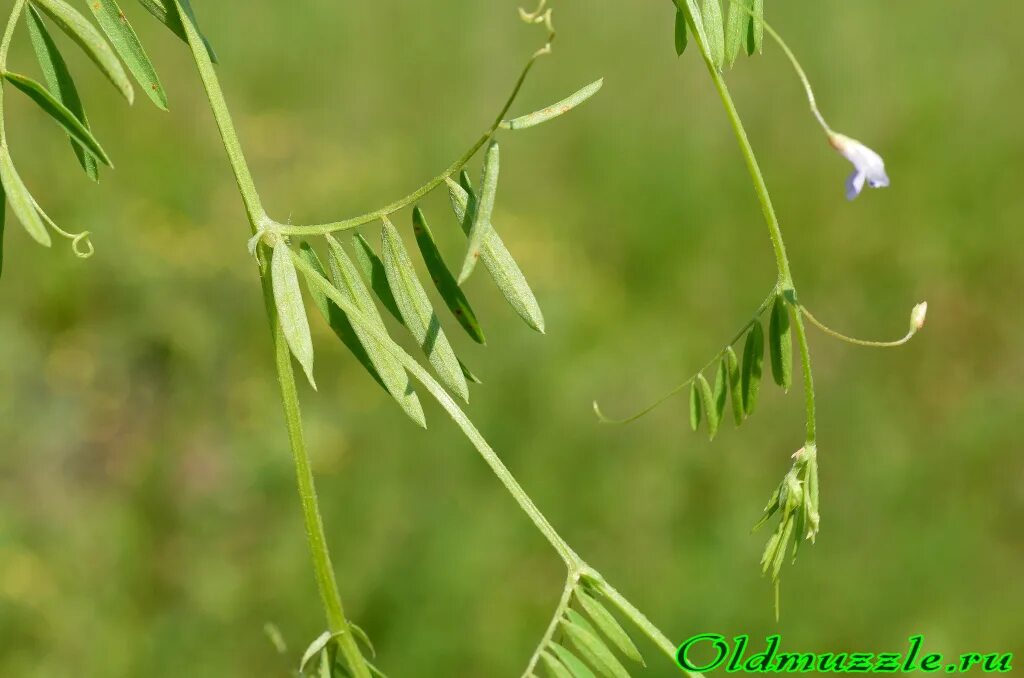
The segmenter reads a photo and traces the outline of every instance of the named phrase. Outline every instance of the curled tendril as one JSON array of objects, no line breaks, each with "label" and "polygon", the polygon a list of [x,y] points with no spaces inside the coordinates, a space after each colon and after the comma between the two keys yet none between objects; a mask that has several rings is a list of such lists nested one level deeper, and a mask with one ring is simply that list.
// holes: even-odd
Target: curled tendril
[{"label": "curled tendril", "polygon": [[532,12],[527,12],[524,8],[519,8],[519,14],[521,19],[526,23],[536,25],[543,24],[548,32],[548,38],[546,44],[535,53],[534,57],[550,54],[552,50],[552,44],[556,36],[556,32],[553,23],[553,8],[547,8],[547,0],[540,0],[537,8]]},{"label": "curled tendril", "polygon": [[82,259],[87,259],[93,256],[95,252],[95,248],[91,240],[91,232],[85,231],[74,233],[66,231],[59,227],[40,206],[33,197],[32,201],[35,209],[46,224],[58,235],[66,239],[71,240],[72,246],[72,250],[76,257]]}]

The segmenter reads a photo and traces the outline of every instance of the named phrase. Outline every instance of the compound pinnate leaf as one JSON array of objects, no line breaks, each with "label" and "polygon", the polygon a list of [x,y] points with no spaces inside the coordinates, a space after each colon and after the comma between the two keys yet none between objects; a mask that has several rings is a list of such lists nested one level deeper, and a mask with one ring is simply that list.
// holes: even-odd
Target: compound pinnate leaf
[{"label": "compound pinnate leaf", "polygon": [[[485,267],[506,300],[527,325],[538,332],[544,333],[545,321],[537,300],[520,268],[492,225],[482,247],[481,257]],[[463,171],[460,176],[461,185],[448,178],[447,183],[454,213],[466,232],[465,214],[475,209],[476,199],[468,175]]]},{"label": "compound pinnate leaf", "polygon": [[585,665],[583,661],[572,652],[560,644],[555,642],[549,642],[548,645],[561,662],[569,669],[572,674],[573,678],[595,678],[594,673]]},{"label": "compound pinnate leaf", "polygon": [[569,112],[595,95],[602,88],[604,80],[602,78],[584,87],[563,100],[535,112],[509,120],[505,120],[499,125],[504,129],[517,130],[526,129],[549,121]]},{"label": "compound pinnate leaf", "polygon": [[790,311],[786,302],[780,294],[775,300],[771,312],[769,327],[769,350],[773,377],[776,383],[788,392],[792,382],[792,340]]},{"label": "compound pinnate leaf", "polygon": [[483,168],[481,196],[474,209],[467,211],[464,222],[469,221],[467,252],[457,282],[462,284],[469,278],[481,256],[483,247],[492,226],[491,222],[495,202],[500,169],[500,157],[499,146],[496,141],[491,141],[485,154]]},{"label": "compound pinnate leaf", "polygon": [[695,378],[691,383],[689,402],[689,419],[691,429],[695,432],[699,429],[702,413],[702,397],[700,391],[700,386]]},{"label": "compound pinnate leaf", "polygon": [[746,416],[743,398],[741,369],[739,359],[732,346],[726,348],[725,357],[725,362],[728,373],[728,382],[731,399],[732,409],[736,426],[740,426]]},{"label": "compound pinnate leaf", "polygon": [[[172,0],[139,0],[140,4],[151,14],[183,41],[187,43],[188,39],[184,26]],[[212,47],[199,30],[202,39],[212,62],[217,63],[217,57]],[[181,4],[192,19],[193,25],[198,28],[198,24],[187,0],[183,0]]]},{"label": "compound pinnate leaf", "polygon": [[704,0],[701,9],[701,17],[707,41],[707,50],[711,60],[716,69],[721,70],[723,66],[725,56],[724,31],[720,0]]},{"label": "compound pinnate leaf", "polygon": [[65,106],[52,95],[39,83],[23,75],[7,71],[3,73],[3,78],[29,97],[46,113],[58,123],[73,139],[98,160],[108,166],[112,166],[109,157],[87,127]]},{"label": "compound pinnate leaf", "polygon": [[34,200],[18,174],[5,144],[0,146],[0,181],[6,194],[7,201],[15,215],[32,237],[42,245],[49,247],[51,243],[50,235],[38,212],[35,207]]},{"label": "compound pinnate leaf", "polygon": [[747,416],[752,415],[755,411],[758,398],[763,367],[764,343],[764,333],[760,321],[754,321],[746,337],[744,349],[741,376],[741,385],[743,396],[744,411]]},{"label": "compound pinnate leaf", "polygon": [[728,4],[728,11],[725,29],[725,60],[726,66],[730,67],[734,64],[747,37],[751,20],[750,5],[751,0],[725,0]]},{"label": "compound pinnate leaf", "polygon": [[680,56],[684,53],[688,43],[688,29],[685,15],[683,11],[677,8],[675,16],[674,27],[675,50],[677,55]]},{"label": "compound pinnate leaf", "polygon": [[764,18],[764,0],[746,0],[750,5],[752,16],[748,26],[746,49],[748,54],[752,55],[763,51]]},{"label": "compound pinnate leaf", "polygon": [[549,675],[553,678],[574,678],[572,673],[553,655],[546,650],[541,653],[540,657]]},{"label": "compound pinnate leaf", "polygon": [[430,228],[421,209],[417,206],[413,211],[413,229],[419,249],[435,287],[449,309],[470,337],[479,344],[486,344],[485,338],[476,316],[466,297],[445,262],[437,246]]},{"label": "compound pinnate leaf", "polygon": [[[426,424],[422,407],[405,370],[392,355],[379,346],[378,342],[360,327],[352,324],[342,310],[314,285],[308,284],[311,298],[334,332],[375,381],[390,394],[416,424],[425,428]],[[335,287],[358,308],[368,321],[374,323],[383,331],[384,327],[370,294],[351,261],[335,240],[331,245],[330,265]],[[304,242],[300,248],[300,254],[323,278],[327,275],[315,251]]]},{"label": "compound pinnate leaf", "polygon": [[134,90],[117,56],[103,37],[80,13],[63,0],[35,0],[35,4],[51,18],[66,34],[80,46],[121,93],[130,104],[134,101]]},{"label": "compound pinnate leaf", "polygon": [[610,650],[596,634],[594,630],[584,620],[583,624],[579,623],[582,617],[577,614],[573,618],[572,614],[574,611],[570,609],[567,613],[571,619],[563,619],[561,624],[568,637],[579,652],[600,674],[609,678],[629,678],[628,672]]},{"label": "compound pinnate leaf", "polygon": [[137,35],[116,0],[86,0],[98,23],[125,64],[148,96],[159,109],[167,110],[167,101],[166,94],[153,65],[145,51]]},{"label": "compound pinnate leaf", "polygon": [[608,609],[604,605],[584,591],[577,589],[576,596],[584,610],[597,627],[623,654],[639,664],[644,665],[643,657],[626,632]]},{"label": "compound pinnate leaf", "polygon": [[[60,102],[88,129],[89,123],[78,91],[65,61],[36,8],[30,4],[26,13],[26,18],[30,40],[47,86],[52,95]],[[98,165],[95,157],[86,151],[69,135],[71,146],[81,166],[93,181],[98,181]]]},{"label": "compound pinnate leaf", "polygon": [[274,300],[279,322],[286,341],[293,355],[302,367],[311,385],[316,388],[313,372],[313,348],[309,325],[290,249],[283,240],[274,245],[271,260],[271,277]]},{"label": "compound pinnate leaf", "polygon": [[702,407],[708,422],[709,439],[713,440],[717,433],[720,421],[718,414],[714,393],[709,383],[702,373],[696,376],[696,383],[699,388],[702,403]]},{"label": "compound pinnate leaf", "polygon": [[464,400],[468,400],[468,386],[457,359],[428,298],[418,278],[399,234],[391,222],[385,219],[382,231],[382,257],[388,282],[404,323],[426,355],[442,383]]}]

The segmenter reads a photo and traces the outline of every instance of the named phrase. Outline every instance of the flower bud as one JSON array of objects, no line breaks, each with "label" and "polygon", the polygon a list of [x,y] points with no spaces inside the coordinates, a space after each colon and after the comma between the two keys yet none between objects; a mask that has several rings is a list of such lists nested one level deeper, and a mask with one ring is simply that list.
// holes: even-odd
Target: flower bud
[{"label": "flower bud", "polygon": [[925,323],[928,307],[927,302],[922,302],[913,308],[911,316],[911,329],[916,332],[922,329]]}]

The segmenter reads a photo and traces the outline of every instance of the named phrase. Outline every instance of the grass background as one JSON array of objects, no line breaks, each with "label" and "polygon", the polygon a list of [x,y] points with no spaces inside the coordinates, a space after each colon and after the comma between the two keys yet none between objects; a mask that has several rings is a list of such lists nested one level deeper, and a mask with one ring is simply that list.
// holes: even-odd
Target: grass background
[{"label": "grass background", "polygon": [[[470,415],[568,541],[678,641],[700,632],[784,634],[783,648],[807,651],[899,651],[910,634],[925,633],[930,652],[1021,652],[1024,491],[1020,226],[1024,217],[1020,5],[1000,2],[941,8],[926,0],[831,2],[769,4],[769,17],[801,56],[832,125],[884,152],[894,185],[848,204],[841,195],[848,168],[825,144],[777,47],[728,75],[780,213],[802,299],[823,320],[860,336],[898,337],[914,302],[930,301],[929,327],[905,349],[874,352],[811,335],[819,394],[823,524],[819,542],[784,572],[781,622],[772,620],[770,589],[756,568],[765,537],[748,531],[802,438],[802,397],[766,390],[758,415],[737,433],[728,425],[713,444],[688,432],[684,399],[627,428],[600,427],[589,410],[592,398],[623,414],[667,389],[708,359],[760,301],[773,281],[773,258],[753,192],[719,103],[696,55],[674,56],[668,3],[558,3],[556,54],[539,65],[516,110],[530,111],[604,75],[605,91],[569,118],[505,138],[496,224],[530,278],[547,316],[547,337],[523,326],[482,274],[467,287],[491,342],[478,349],[451,324],[457,347],[486,384],[473,390]],[[168,88],[173,113],[161,114],[141,97],[131,110],[77,54],[74,63],[96,133],[119,166],[95,188],[78,171],[62,134],[11,90],[8,127],[22,176],[61,225],[92,230],[98,253],[88,263],[75,260],[62,242],[45,251],[9,222],[0,304],[0,676],[282,676],[324,624],[311,574],[243,211],[188,54],[172,35],[127,3]],[[306,223],[362,213],[405,193],[449,163],[484,127],[542,34],[517,22],[514,2],[197,3],[201,21],[221,56],[221,76],[266,206],[277,219]],[[318,394],[301,390],[329,540],[348,612],[375,640],[382,667],[394,676],[517,676],[549,619],[563,578],[560,563],[437,407],[427,406],[430,430],[418,432],[320,325],[316,326]],[[451,262],[463,239],[439,194],[423,203]],[[14,69],[37,74],[24,32],[11,54]],[[292,648],[287,661],[278,657],[261,628],[276,623]],[[665,661],[654,660],[647,675],[677,675]]]}]

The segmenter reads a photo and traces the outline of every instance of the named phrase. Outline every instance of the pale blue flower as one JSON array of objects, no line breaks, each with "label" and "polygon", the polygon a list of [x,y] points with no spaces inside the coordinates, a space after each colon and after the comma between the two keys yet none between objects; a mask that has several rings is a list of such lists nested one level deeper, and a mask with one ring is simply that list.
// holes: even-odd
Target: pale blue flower
[{"label": "pale blue flower", "polygon": [[852,200],[860,194],[864,187],[865,183],[872,188],[881,188],[888,187],[890,183],[883,160],[877,153],[859,141],[838,133],[829,133],[829,143],[854,165],[854,171],[849,177],[846,184],[847,190],[846,195],[848,200]]}]

